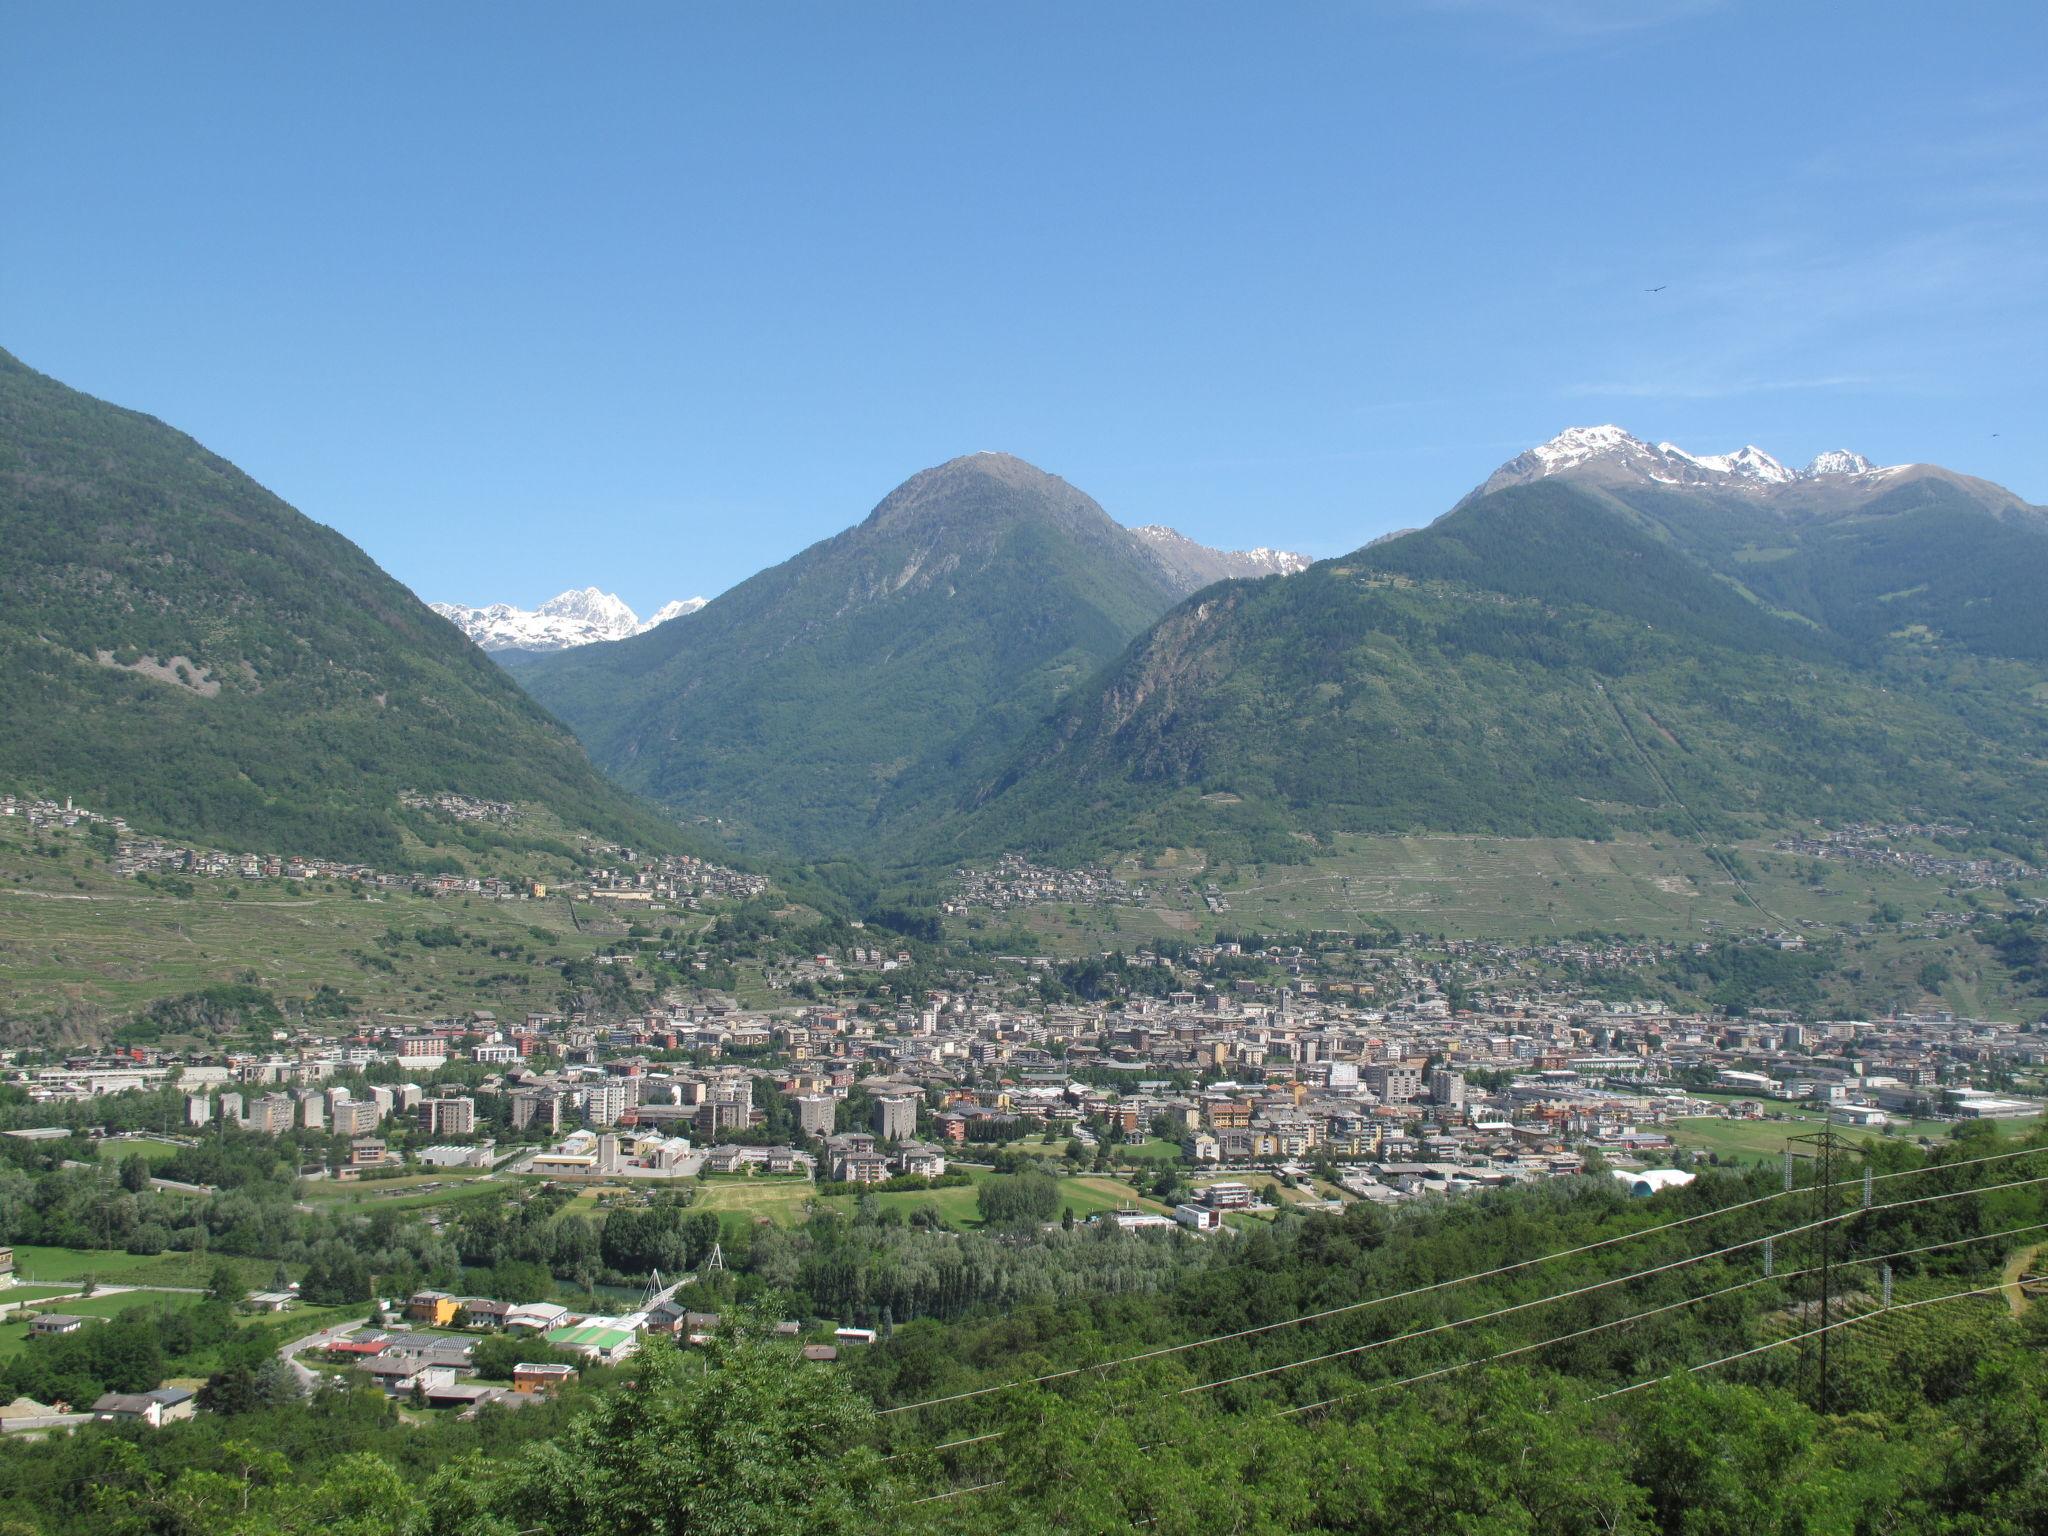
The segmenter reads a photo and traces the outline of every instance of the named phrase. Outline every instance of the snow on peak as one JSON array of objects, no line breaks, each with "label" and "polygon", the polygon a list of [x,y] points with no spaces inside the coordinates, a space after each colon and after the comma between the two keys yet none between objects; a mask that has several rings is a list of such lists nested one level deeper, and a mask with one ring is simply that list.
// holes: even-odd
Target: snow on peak
[{"label": "snow on peak", "polygon": [[429,604],[486,651],[507,650],[555,651],[603,641],[619,640],[642,633],[658,624],[696,611],[706,603],[701,597],[669,602],[645,622],[620,598],[593,586],[562,592],[531,611],[501,602],[478,607],[442,602]]},{"label": "snow on peak", "polygon": [[1730,454],[1690,457],[1692,462],[1705,469],[1767,484],[1782,484],[1791,482],[1797,476],[1771,455],[1754,445],[1748,445]]},{"label": "snow on peak", "polygon": [[1291,575],[1307,568],[1312,562],[1308,557],[1294,552],[1265,547],[1234,551],[1213,549],[1201,545],[1172,527],[1164,525],[1141,525],[1128,530],[1134,535],[1166,553],[1170,560],[1176,554],[1212,563],[1225,574],[1236,577],[1260,576],[1270,574]]},{"label": "snow on peak", "polygon": [[1668,441],[1652,445],[1611,424],[1570,428],[1503,465],[1484,485],[1487,490],[1590,467],[1621,472],[1665,485],[1760,489],[1827,476],[1846,476],[1877,472],[1864,456],[1841,450],[1820,454],[1806,469],[1792,469],[1753,443],[1728,454],[1695,455]]},{"label": "snow on peak", "polygon": [[689,615],[706,606],[708,600],[699,595],[688,599],[673,600],[665,604],[640,625],[640,631],[654,628],[672,619]]},{"label": "snow on peak", "polygon": [[1857,475],[1871,472],[1875,466],[1863,455],[1851,451],[1837,449],[1818,454],[1803,472],[1805,477],[1840,476]]},{"label": "snow on peak", "polygon": [[1547,442],[1530,450],[1530,455],[1545,465],[1545,473],[1554,473],[1594,458],[1629,455],[1637,450],[1648,451],[1648,446],[1618,426],[1608,425],[1569,428]]}]

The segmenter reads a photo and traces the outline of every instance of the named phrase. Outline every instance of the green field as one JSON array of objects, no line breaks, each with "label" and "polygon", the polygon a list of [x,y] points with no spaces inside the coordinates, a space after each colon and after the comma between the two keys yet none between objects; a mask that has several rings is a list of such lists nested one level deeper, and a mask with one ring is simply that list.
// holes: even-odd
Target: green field
[{"label": "green field", "polygon": [[272,1261],[210,1254],[168,1253],[151,1256],[132,1255],[118,1250],[94,1250],[18,1244],[14,1250],[17,1276],[26,1284],[81,1283],[88,1276],[103,1284],[147,1285],[204,1289],[218,1264],[232,1263],[249,1289],[267,1289],[277,1265]]},{"label": "green field", "polygon": [[744,1230],[755,1221],[763,1218],[779,1226],[794,1226],[805,1220],[805,1207],[817,1197],[815,1183],[805,1178],[737,1176],[702,1180],[690,1209],[719,1212],[726,1232],[732,1235]]},{"label": "green field", "polygon": [[[1826,1121],[1817,1111],[1788,1109],[1786,1119],[1749,1121],[1707,1117],[1676,1120],[1668,1128],[1675,1145],[1696,1154],[1716,1153],[1723,1162],[1778,1162],[1789,1140],[1818,1132]],[[1894,1122],[1890,1129],[1894,1138],[1944,1140],[1954,1127],[1946,1121]],[[1874,1143],[1885,1139],[1884,1131],[1837,1127],[1845,1141]],[[2039,1121],[2031,1120],[2016,1122],[1992,1122],[1996,1134],[2002,1137],[2033,1130]]]},{"label": "green field", "polygon": [[[728,1236],[735,1236],[760,1219],[785,1227],[801,1224],[813,1199],[833,1211],[851,1215],[861,1196],[852,1193],[819,1197],[811,1181],[785,1178],[737,1177],[702,1181],[691,1209],[719,1212]],[[1167,1207],[1136,1194],[1128,1183],[1100,1175],[1061,1176],[1057,1181],[1061,1207],[1071,1209],[1078,1221],[1100,1212],[1129,1207],[1161,1212]],[[879,1191],[872,1195],[881,1209],[907,1215],[922,1208],[935,1207],[949,1225],[966,1230],[981,1223],[978,1188],[974,1186],[950,1186],[932,1190]],[[988,1175],[976,1170],[976,1183]]]},{"label": "green field", "polygon": [[167,1161],[185,1149],[174,1143],[153,1138],[127,1138],[105,1139],[98,1144],[98,1155],[102,1161],[122,1162],[136,1155],[142,1155],[154,1166]]},{"label": "green field", "polygon": [[325,1209],[358,1212],[374,1210],[416,1210],[487,1197],[505,1186],[491,1179],[486,1170],[450,1169],[380,1180],[358,1181],[312,1180],[303,1185],[305,1202]]},{"label": "green field", "polygon": [[[928,1207],[935,1208],[948,1225],[961,1228],[978,1225],[981,1219],[978,1188],[972,1185],[948,1187],[926,1191],[904,1191],[878,1192],[873,1196],[881,1210],[897,1212],[907,1218],[914,1211]],[[827,1197],[824,1203],[831,1208],[850,1215],[860,1197],[853,1195]]]}]

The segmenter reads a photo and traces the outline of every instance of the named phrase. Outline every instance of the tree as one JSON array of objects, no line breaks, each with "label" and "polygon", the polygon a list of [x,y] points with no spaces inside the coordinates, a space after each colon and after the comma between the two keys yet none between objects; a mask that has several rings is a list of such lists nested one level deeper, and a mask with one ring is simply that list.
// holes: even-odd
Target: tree
[{"label": "tree", "polygon": [[[477,1501],[512,1530],[541,1529],[553,1536],[612,1536],[627,1530],[649,1536],[850,1536],[892,1527],[893,1501],[876,1453],[860,1444],[872,1413],[839,1373],[804,1370],[793,1347],[772,1342],[751,1319],[705,1350],[703,1370],[664,1341],[651,1341],[634,1362],[631,1383],[598,1399],[557,1440],[530,1448],[480,1500],[448,1485],[457,1481],[475,1488],[474,1469],[451,1469],[437,1476],[426,1497],[435,1514],[424,1536],[508,1528],[474,1523]],[[460,1511],[466,1502],[471,1520],[456,1524],[438,1513]]]},{"label": "tree", "polygon": [[329,1240],[316,1247],[301,1285],[301,1295],[308,1302],[323,1305],[346,1305],[369,1300],[371,1296],[371,1275],[361,1256],[343,1242]]},{"label": "tree", "polygon": [[246,1295],[239,1272],[234,1264],[223,1259],[214,1268],[210,1276],[206,1293],[209,1299],[231,1305],[239,1304]]},{"label": "tree", "polygon": [[151,1175],[151,1166],[147,1157],[139,1152],[121,1160],[119,1177],[122,1188],[130,1193],[138,1194],[148,1189]]}]

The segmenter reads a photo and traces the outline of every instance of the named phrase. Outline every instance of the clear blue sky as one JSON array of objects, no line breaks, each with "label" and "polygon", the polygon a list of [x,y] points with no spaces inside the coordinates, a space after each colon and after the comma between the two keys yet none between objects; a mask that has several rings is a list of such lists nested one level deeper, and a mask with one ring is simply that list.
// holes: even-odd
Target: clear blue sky
[{"label": "clear blue sky", "polygon": [[533,603],[570,584],[614,588],[637,607],[726,586],[855,520],[907,473],[962,452],[1002,447],[1068,477],[1128,524],[1163,520],[1211,543],[1286,545],[1324,556],[1437,514],[1511,453],[1570,424],[1612,421],[1703,453],[1755,441],[1791,462],[1836,445],[1978,472],[2048,502],[2048,102],[2040,87],[2048,6],[1457,0],[1335,4],[90,5],[15,7],[0,55],[0,344],[68,383],[170,420],[353,539],[425,597]]}]

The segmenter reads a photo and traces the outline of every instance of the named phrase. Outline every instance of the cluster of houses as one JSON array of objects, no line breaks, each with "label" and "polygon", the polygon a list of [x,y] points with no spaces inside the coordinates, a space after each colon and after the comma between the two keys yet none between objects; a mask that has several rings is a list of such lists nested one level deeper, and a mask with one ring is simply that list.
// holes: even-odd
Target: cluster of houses
[{"label": "cluster of houses", "polygon": [[22,816],[32,828],[88,830],[104,825],[115,837],[111,868],[118,874],[131,876],[147,874],[249,881],[278,880],[324,880],[346,882],[370,889],[434,896],[474,895],[497,899],[516,899],[546,894],[543,889],[527,881],[485,876],[380,872],[368,864],[279,853],[238,852],[191,846],[131,832],[125,819],[76,806],[68,795],[62,802],[0,795],[0,816]]},{"label": "cluster of houses", "polygon": [[1908,823],[1856,823],[1834,830],[1819,829],[1775,842],[1776,850],[1815,860],[1838,860],[1849,865],[1899,872],[1921,878],[1936,879],[1960,886],[1989,887],[2042,878],[2042,871],[2030,864],[2012,859],[1966,857],[1902,844],[1925,843],[1966,838],[1968,829],[1953,825]]},{"label": "cluster of houses", "polygon": [[594,858],[607,861],[584,872],[585,892],[590,898],[623,906],[670,906],[693,911],[706,899],[748,900],[763,895],[770,886],[767,878],[686,855],[641,855],[631,848],[612,845],[595,845],[590,851]]},{"label": "cluster of houses", "polygon": [[949,914],[961,914],[973,909],[1000,911],[1041,903],[1058,903],[1093,906],[1142,904],[1147,896],[1147,887],[1122,880],[1103,868],[1066,869],[1037,865],[1013,853],[986,869],[962,868],[955,870],[953,892],[942,909]]}]

